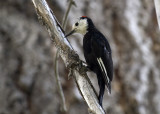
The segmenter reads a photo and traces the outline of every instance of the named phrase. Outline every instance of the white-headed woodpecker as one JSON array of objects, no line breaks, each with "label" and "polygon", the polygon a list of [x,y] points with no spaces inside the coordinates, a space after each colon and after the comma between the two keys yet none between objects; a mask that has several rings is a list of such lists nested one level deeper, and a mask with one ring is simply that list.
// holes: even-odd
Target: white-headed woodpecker
[{"label": "white-headed woodpecker", "polygon": [[103,34],[99,31],[96,28],[93,23],[91,19],[85,16],[83,16],[79,18],[78,22],[76,22],[73,26],[72,30],[68,35],[67,33],[66,37],[74,33],[79,33],[83,35],[84,35],[83,42],[84,57],[85,57],[87,64],[90,70],[97,74],[98,84],[100,89],[98,98],[99,102],[99,103],[102,107],[102,102],[105,89],[105,85],[106,85],[109,93],[111,93],[111,83],[113,76],[113,66],[111,49],[109,44],[107,40]]}]

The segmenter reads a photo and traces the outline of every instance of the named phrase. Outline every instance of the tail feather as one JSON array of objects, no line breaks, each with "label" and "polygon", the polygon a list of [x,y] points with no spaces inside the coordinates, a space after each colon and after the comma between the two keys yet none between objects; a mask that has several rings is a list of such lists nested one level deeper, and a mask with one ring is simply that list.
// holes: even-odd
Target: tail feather
[{"label": "tail feather", "polygon": [[98,98],[100,106],[102,106],[103,97],[105,89],[105,81],[104,81],[101,73],[99,71],[97,74],[98,84],[100,89]]},{"label": "tail feather", "polygon": [[107,86],[108,94],[111,94],[111,81],[110,81],[106,83],[106,82],[103,78],[103,74],[100,72],[97,73],[98,84],[100,89],[98,98],[99,102],[99,103],[102,107],[102,103],[105,90],[105,84]]}]

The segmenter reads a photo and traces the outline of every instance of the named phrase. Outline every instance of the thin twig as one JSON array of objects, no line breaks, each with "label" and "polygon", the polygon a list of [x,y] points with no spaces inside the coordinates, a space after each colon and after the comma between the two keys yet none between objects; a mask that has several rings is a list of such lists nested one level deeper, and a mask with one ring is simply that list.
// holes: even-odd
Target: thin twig
[{"label": "thin twig", "polygon": [[62,23],[62,27],[65,31],[67,19],[71,8],[73,4],[73,0],[70,0],[69,3],[68,7],[63,19]]},{"label": "thin twig", "polygon": [[62,111],[67,112],[66,103],[65,104],[65,99],[63,91],[62,86],[60,82],[60,80],[58,70],[58,62],[59,52],[58,49],[56,54],[55,61],[55,69],[56,81],[57,83],[60,96],[61,96],[62,102],[63,108],[62,106]]}]

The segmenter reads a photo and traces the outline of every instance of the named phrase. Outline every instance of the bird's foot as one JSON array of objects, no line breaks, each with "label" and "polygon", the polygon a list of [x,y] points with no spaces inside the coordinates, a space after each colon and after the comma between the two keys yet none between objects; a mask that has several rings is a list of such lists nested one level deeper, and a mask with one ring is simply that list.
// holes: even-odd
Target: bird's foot
[{"label": "bird's foot", "polygon": [[91,68],[90,67],[85,61],[81,60],[82,64],[86,67],[86,71],[91,71]]},{"label": "bird's foot", "polygon": [[83,65],[84,61],[80,61],[82,62],[79,64],[79,71],[81,75],[86,75],[86,72],[90,70],[88,66],[85,66],[88,64],[86,63],[85,62],[86,65]]},{"label": "bird's foot", "polygon": [[84,66],[82,66],[79,70],[80,74],[82,75],[86,75],[86,73],[88,70],[88,68]]},{"label": "bird's foot", "polygon": [[85,63],[85,66],[89,65],[85,62],[86,61],[81,60],[84,65]]},{"label": "bird's foot", "polygon": [[91,67],[87,65],[86,67],[87,71],[90,71],[91,73]]}]

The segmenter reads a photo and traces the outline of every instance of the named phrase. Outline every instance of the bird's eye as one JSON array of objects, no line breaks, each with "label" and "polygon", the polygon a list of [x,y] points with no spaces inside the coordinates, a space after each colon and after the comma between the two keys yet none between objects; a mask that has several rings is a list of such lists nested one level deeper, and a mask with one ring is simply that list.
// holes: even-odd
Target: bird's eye
[{"label": "bird's eye", "polygon": [[75,26],[78,26],[80,24],[77,22],[76,21]]}]

